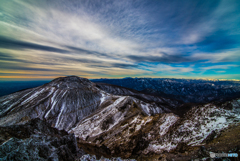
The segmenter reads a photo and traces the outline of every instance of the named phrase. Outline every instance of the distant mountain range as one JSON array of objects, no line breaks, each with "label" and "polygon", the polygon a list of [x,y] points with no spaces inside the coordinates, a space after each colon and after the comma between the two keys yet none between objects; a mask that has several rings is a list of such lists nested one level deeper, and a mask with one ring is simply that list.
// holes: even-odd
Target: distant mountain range
[{"label": "distant mountain range", "polygon": [[162,97],[169,98],[181,101],[185,103],[207,103],[213,101],[223,101],[230,100],[234,98],[240,97],[240,81],[224,81],[214,80],[192,79],[180,79],[158,78],[126,78],[122,79],[97,79],[91,80],[98,84],[103,83],[115,85],[119,86],[133,89],[144,93],[157,95]]},{"label": "distant mountain range", "polygon": [[[210,152],[239,152],[240,144],[240,109],[239,86],[238,82],[212,82],[200,80],[177,80],[169,79],[131,78],[112,80],[104,79],[91,81],[87,79],[74,76],[61,77],[41,86],[16,92],[12,94],[0,97],[0,159],[5,160],[20,158],[19,160],[33,160],[34,157],[40,160],[99,160],[102,156],[102,160],[108,160],[107,158],[122,160],[121,158],[130,158],[138,160],[173,160],[210,159]],[[9,151],[8,147],[16,147]],[[26,150],[29,148],[33,150]]]}]

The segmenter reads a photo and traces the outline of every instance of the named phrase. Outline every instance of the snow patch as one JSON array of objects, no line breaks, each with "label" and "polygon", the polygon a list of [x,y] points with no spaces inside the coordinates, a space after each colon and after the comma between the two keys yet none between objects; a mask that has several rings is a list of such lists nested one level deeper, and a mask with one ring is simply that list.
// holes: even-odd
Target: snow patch
[{"label": "snow patch", "polygon": [[159,132],[160,136],[161,136],[165,135],[168,131],[168,130],[178,119],[179,118],[173,115],[166,115],[165,118],[165,122],[164,123],[160,125],[160,128]]},{"label": "snow patch", "polygon": [[63,103],[61,109],[61,110],[57,118],[57,121],[55,127],[57,128],[59,124],[59,121],[64,109],[65,109],[65,103]]},{"label": "snow patch", "polygon": [[143,111],[149,116],[161,113],[163,113],[163,112],[162,108],[158,107],[157,105],[153,104],[146,103],[142,101],[140,101],[140,104]]},{"label": "snow patch", "polygon": [[[57,91],[59,90],[56,90],[52,98],[51,97],[51,101],[52,107],[51,105],[50,111],[49,109],[45,116],[46,119],[47,117],[54,108],[57,102],[58,102],[56,98],[57,97],[62,93]],[[63,98],[65,95],[67,91],[65,91],[62,95],[61,97]]]},{"label": "snow patch", "polygon": [[107,96],[108,96],[105,92],[101,92],[102,97],[100,99],[100,106],[106,99],[107,101]]},{"label": "snow patch", "polygon": [[21,103],[22,105],[31,100],[38,96],[38,95],[42,93],[42,91],[46,90],[44,88],[39,91],[36,91],[36,92],[26,99]]}]

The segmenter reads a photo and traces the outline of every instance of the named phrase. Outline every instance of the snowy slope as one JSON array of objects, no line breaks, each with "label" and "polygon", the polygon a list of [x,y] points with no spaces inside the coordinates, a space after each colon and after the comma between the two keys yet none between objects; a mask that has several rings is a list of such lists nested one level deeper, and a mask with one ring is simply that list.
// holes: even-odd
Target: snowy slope
[{"label": "snowy slope", "polygon": [[[154,152],[157,153],[161,153],[164,151],[168,151],[175,149],[179,143],[185,143],[188,145],[195,146],[200,145],[204,145],[204,140],[214,132],[216,136],[224,129],[234,124],[238,124],[240,121],[240,99],[235,99],[237,100],[230,101],[217,107],[216,105],[212,104],[207,104],[203,106],[197,106],[193,108],[187,113],[183,119],[178,120],[175,126],[170,129],[164,136],[156,140],[151,141],[148,147],[144,151],[144,153]],[[225,109],[230,106],[232,109]],[[173,120],[175,119],[170,119]]]},{"label": "snowy slope", "polygon": [[[149,104],[132,97],[126,96],[118,96],[114,102],[108,106],[99,111],[95,114],[88,117],[79,123],[76,127],[71,130],[76,136],[77,137],[81,139],[86,140],[86,138],[90,138],[98,136],[104,132],[111,130],[114,126],[121,124],[124,121],[126,121],[127,115],[131,112],[132,108],[139,108],[137,109],[141,112],[145,114],[143,115],[149,116],[161,113],[163,113],[163,110],[159,107],[155,105]],[[141,125],[138,125],[137,129],[141,129]],[[135,107],[133,107],[134,105],[136,103]]]}]

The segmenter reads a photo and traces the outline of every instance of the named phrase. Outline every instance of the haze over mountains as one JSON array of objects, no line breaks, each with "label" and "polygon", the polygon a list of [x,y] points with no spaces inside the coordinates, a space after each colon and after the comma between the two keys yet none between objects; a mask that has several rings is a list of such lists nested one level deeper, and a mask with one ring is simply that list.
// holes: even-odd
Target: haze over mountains
[{"label": "haze over mountains", "polygon": [[[118,82],[127,84],[134,89],[108,84],[99,83],[96,79],[93,83],[87,79],[74,76],[61,77],[41,86],[20,91],[6,96],[0,97],[0,121],[1,131],[0,135],[1,143],[0,147],[2,150],[0,157],[2,160],[6,160],[20,158],[20,160],[30,160],[35,157],[41,160],[55,159],[56,160],[86,160],[87,158],[102,157],[109,158],[113,157],[132,158],[139,160],[170,160],[174,159],[185,160],[197,158],[210,158],[210,152],[239,152],[240,140],[239,141],[240,117],[240,100],[238,96],[239,87],[237,82],[215,82],[186,80],[156,79],[129,79],[114,80]],[[10,151],[6,148],[14,145],[15,148]],[[185,104],[186,102],[190,103],[193,99],[195,104]],[[161,96],[161,90],[166,92],[162,94],[167,97]],[[31,144],[31,140],[35,140],[36,144]],[[184,98],[189,98],[187,101],[183,101]],[[31,150],[26,150],[30,147],[34,148]],[[140,92],[135,89],[142,89]],[[213,91],[214,95],[208,92]],[[41,151],[45,151],[45,156]],[[187,90],[178,90],[183,88]],[[50,129],[45,131],[41,129]],[[190,98],[188,94],[192,94]],[[219,100],[215,102],[211,101]]]}]

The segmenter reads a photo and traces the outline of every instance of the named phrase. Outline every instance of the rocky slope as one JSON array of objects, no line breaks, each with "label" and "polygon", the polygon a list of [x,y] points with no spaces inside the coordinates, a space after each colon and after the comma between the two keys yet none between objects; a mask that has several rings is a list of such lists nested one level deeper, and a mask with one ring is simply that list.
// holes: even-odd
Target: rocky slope
[{"label": "rocky slope", "polygon": [[[199,147],[208,145],[209,142],[221,135],[222,131],[227,129],[232,126],[239,126],[240,118],[240,99],[236,99],[220,105],[216,105],[211,103],[201,106],[195,106],[182,118],[172,113],[165,113],[157,114],[152,116],[144,114],[140,108],[129,100],[127,104],[123,103],[126,108],[122,111],[117,108],[119,107],[110,106],[90,116],[84,120],[75,128],[71,132],[76,134],[79,144],[89,153],[102,155],[106,157],[115,156],[120,156],[124,158],[138,158],[139,155],[143,157],[148,156],[150,157],[167,153],[167,155],[177,153],[182,151],[187,152],[191,149],[197,148],[199,151]],[[198,155],[195,156],[191,155],[190,159],[193,157],[198,158]],[[209,153],[204,155],[209,157]]]},{"label": "rocky slope", "polygon": [[161,153],[164,151],[170,151],[176,148],[179,143],[184,143],[191,146],[195,146],[204,145],[205,139],[211,139],[207,137],[214,137],[218,135],[221,131],[231,125],[237,125],[240,121],[240,99],[236,99],[238,100],[233,100],[225,103],[221,105],[207,104],[203,106],[199,106],[193,107],[187,114],[186,112],[185,117],[178,120],[169,130],[166,134],[154,139],[150,142],[149,147],[145,149],[144,153],[149,153],[147,152],[153,151],[157,153]]},{"label": "rocky slope", "polygon": [[68,134],[65,130],[60,131],[52,127],[44,121],[38,119],[34,119],[22,125],[15,125],[3,127],[0,127],[0,160],[24,160],[28,161],[33,160],[37,160],[41,161],[48,160],[71,161],[73,161],[84,155],[84,152],[77,147],[77,142],[74,134]]}]

